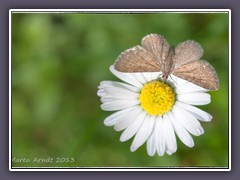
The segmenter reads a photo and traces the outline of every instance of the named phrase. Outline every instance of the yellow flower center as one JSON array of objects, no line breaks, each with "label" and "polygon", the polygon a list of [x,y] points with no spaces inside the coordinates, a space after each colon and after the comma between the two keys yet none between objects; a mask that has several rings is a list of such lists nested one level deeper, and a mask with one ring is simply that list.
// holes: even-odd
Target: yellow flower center
[{"label": "yellow flower center", "polygon": [[165,83],[163,83],[159,81],[154,81],[146,84],[145,84],[140,93],[139,98],[141,105],[144,110],[151,115],[162,115],[167,112],[171,110],[174,104],[175,100],[175,94],[170,86]]}]

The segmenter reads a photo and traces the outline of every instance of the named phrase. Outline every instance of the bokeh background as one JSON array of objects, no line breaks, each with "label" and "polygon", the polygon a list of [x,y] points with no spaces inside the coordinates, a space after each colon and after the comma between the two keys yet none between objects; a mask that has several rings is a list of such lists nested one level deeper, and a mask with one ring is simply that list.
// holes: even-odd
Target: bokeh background
[{"label": "bokeh background", "polygon": [[[228,76],[229,61],[228,56],[228,13],[167,13],[133,14],[112,14],[52,13],[12,13],[12,20],[12,143],[12,158],[16,158],[12,162],[12,167],[124,167],[181,167],[188,166],[199,167],[228,167],[228,162]],[[205,130],[205,134],[199,137],[194,137],[195,144],[194,148],[188,148],[178,140],[178,151],[171,156],[166,155],[162,157],[148,157],[145,144],[134,153],[130,152],[130,147],[132,139],[123,143],[119,141],[120,133],[114,131],[112,127],[104,127],[103,119],[112,113],[100,110],[100,99],[97,95],[97,86],[103,80],[118,80],[108,69],[122,51],[140,43],[141,38],[150,33],[163,34],[170,44],[175,45],[187,39],[193,39],[201,44],[204,49],[203,59],[207,60],[216,68],[220,81],[220,90],[209,93],[213,96],[211,104],[200,107],[214,116],[210,123],[201,123]],[[41,158],[45,159],[50,158],[74,158],[74,162],[64,162],[60,163],[54,162],[34,162],[33,158]],[[24,158],[31,161],[24,162]]]}]

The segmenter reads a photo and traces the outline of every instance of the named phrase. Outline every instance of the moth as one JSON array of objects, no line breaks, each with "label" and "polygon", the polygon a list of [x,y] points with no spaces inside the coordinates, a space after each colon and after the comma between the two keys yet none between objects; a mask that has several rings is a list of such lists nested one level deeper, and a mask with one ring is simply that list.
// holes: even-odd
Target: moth
[{"label": "moth", "polygon": [[154,34],[149,34],[142,38],[141,45],[138,45],[126,50],[120,54],[114,64],[114,68],[119,71],[128,73],[143,72],[162,72],[162,79],[164,83],[171,74],[186,80],[204,88],[210,90],[217,90],[219,87],[219,81],[215,69],[208,62],[204,60],[199,60],[203,55],[203,50],[202,46],[198,43],[192,40],[188,40],[178,44],[176,47],[170,46],[166,39],[162,35]]}]

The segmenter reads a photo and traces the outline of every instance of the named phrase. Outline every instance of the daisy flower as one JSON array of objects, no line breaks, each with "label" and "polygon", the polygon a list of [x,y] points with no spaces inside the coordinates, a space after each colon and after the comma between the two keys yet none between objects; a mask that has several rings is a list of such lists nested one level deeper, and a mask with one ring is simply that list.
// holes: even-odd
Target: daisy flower
[{"label": "daisy flower", "polygon": [[208,90],[171,74],[164,82],[161,79],[161,72],[150,72],[128,73],[118,71],[111,65],[110,70],[116,77],[125,82],[107,81],[101,81],[97,94],[101,97],[102,106],[101,107],[103,111],[116,111],[104,120],[104,124],[107,126],[113,126],[116,131],[123,131],[120,137],[120,141],[123,142],[128,140],[134,136],[130,149],[132,152],[135,151],[146,142],[147,154],[152,157],[156,152],[159,156],[163,156],[166,152],[169,156],[177,151],[177,146],[176,135],[186,146],[191,147],[195,146],[191,135],[198,136],[202,135],[205,132],[200,123],[200,121],[208,122],[212,119],[211,115],[196,107],[193,105],[205,105],[211,102],[210,96],[207,92]]}]

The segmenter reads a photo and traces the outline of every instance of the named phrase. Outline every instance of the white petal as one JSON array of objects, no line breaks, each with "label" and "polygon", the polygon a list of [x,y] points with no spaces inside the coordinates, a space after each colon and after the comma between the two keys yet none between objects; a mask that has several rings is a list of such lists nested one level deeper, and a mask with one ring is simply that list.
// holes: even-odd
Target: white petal
[{"label": "white petal", "polygon": [[150,72],[144,72],[146,73],[142,73],[144,77],[147,81],[148,82],[152,81],[153,80],[152,77],[152,73]]},{"label": "white petal", "polygon": [[120,141],[123,142],[128,140],[135,135],[142,124],[143,120],[144,121],[146,114],[147,113],[143,110],[142,110],[132,123],[125,129],[120,138]]},{"label": "white petal", "polygon": [[135,120],[138,115],[142,110],[142,108],[138,106],[137,106],[131,110],[123,115],[116,123],[114,127],[114,128],[116,131],[120,131],[124,129]]},{"label": "white petal", "polygon": [[172,74],[170,74],[169,78],[168,76],[168,81],[169,81],[175,84],[175,86],[180,86],[185,84],[189,82],[187,81]]},{"label": "white petal", "polygon": [[174,84],[175,90],[178,93],[176,94],[181,94],[197,92],[206,92],[210,90],[201,87],[186,80],[185,80],[173,75],[170,75],[168,79],[170,81]]},{"label": "white petal", "polygon": [[131,99],[135,100],[134,99],[136,100],[138,98],[128,97],[121,98],[113,96],[112,96],[108,95],[110,96],[105,96],[100,99],[102,103],[105,103],[115,101],[122,99],[127,100],[133,100]]},{"label": "white petal", "polygon": [[151,133],[152,133],[155,121],[155,120],[156,119],[151,116],[147,114],[142,124],[134,138],[134,139],[131,145],[130,149],[132,152],[136,150],[147,140]]},{"label": "white petal", "polygon": [[164,124],[162,117],[160,116],[158,116],[156,120],[156,125],[158,133],[159,133],[158,138],[158,142],[157,151],[159,156],[163,156],[165,152],[166,148],[165,136],[164,127],[165,129]]},{"label": "white petal", "polygon": [[175,152],[176,152],[177,148],[177,144],[175,135],[173,127],[169,118],[167,114],[165,114],[163,115],[163,119],[164,135],[166,143],[166,153],[170,155]]},{"label": "white petal", "polygon": [[142,84],[143,84],[147,83],[146,79],[143,77],[142,73],[132,73],[132,74],[135,78],[136,80]]},{"label": "white petal", "polygon": [[205,92],[210,91],[206,89],[199,86],[188,81],[178,77],[172,74],[171,74],[168,79],[169,81],[173,82],[174,86],[176,87],[176,91],[180,93],[199,92]]},{"label": "white petal", "polygon": [[147,147],[146,145],[147,149],[147,152],[149,156],[154,156],[154,155],[156,152],[157,146],[156,148],[157,144],[156,137],[158,137],[154,134],[156,133],[152,133],[148,140],[147,141]]},{"label": "white petal", "polygon": [[208,92],[208,90],[196,85],[192,83],[189,82],[183,85],[179,86],[176,85],[175,88],[176,86],[175,90],[177,94],[185,94],[189,93],[202,92],[202,93],[204,92]]},{"label": "white petal", "polygon": [[204,133],[204,131],[199,122],[192,114],[187,111],[176,106],[174,106],[172,110],[175,116],[179,121],[182,125],[184,127],[192,134],[196,136],[198,136]]},{"label": "white petal", "polygon": [[144,72],[142,73],[141,73],[144,78],[146,81],[145,83],[158,79],[161,77],[161,73],[163,72]]},{"label": "white petal", "polygon": [[133,91],[134,92],[139,92],[140,90],[140,89],[134,86],[124,83],[113,81],[104,81],[100,82],[100,84],[98,88],[101,89],[107,87],[115,87],[122,88]]},{"label": "white petal", "polygon": [[107,95],[104,90],[105,89],[100,89],[97,91],[97,95],[100,97],[102,97]]},{"label": "white petal", "polygon": [[101,99],[102,103],[118,100],[129,100],[133,99],[138,100],[139,94],[128,90],[126,90],[119,88],[105,88],[104,91],[105,94],[103,95]]},{"label": "white petal", "polygon": [[[158,128],[156,124],[156,119],[155,121],[155,125],[152,133],[147,141],[147,152],[149,156],[153,156],[156,152],[158,144],[158,138],[159,134],[158,132]],[[153,116],[153,118],[157,119],[156,118],[156,117]]]},{"label": "white petal", "polygon": [[102,110],[109,111],[113,111],[125,109],[130,107],[135,106],[139,104],[139,100],[135,99],[137,100],[117,100],[109,102],[103,103],[101,106]]},{"label": "white petal", "polygon": [[202,121],[206,121],[207,122],[211,121],[212,117],[211,115],[204,111],[194,106],[190,105],[180,102],[176,101],[175,104],[177,106],[186,110],[190,112],[198,119]]},{"label": "white petal", "polygon": [[152,72],[151,75],[151,81],[158,79],[159,79],[162,73],[163,72]]},{"label": "white petal", "polygon": [[107,94],[116,95],[114,96],[120,95],[124,95],[126,94],[130,96],[139,96],[139,93],[133,92],[129,90],[123,88],[115,87],[108,87],[104,88],[105,93]]},{"label": "white petal", "polygon": [[138,96],[132,96],[125,94],[120,95],[122,96],[115,96],[111,95],[105,96],[100,99],[102,103],[113,102],[111,101],[126,100],[135,100],[139,101]]},{"label": "white petal", "polygon": [[189,147],[193,147],[194,146],[194,142],[192,138],[186,129],[184,128],[183,127],[173,113],[171,112],[172,111],[168,112],[169,119],[170,119],[175,131],[179,138],[185,145]]},{"label": "white petal", "polygon": [[108,86],[101,86],[101,89],[99,89],[97,94],[101,97],[114,97],[116,99],[123,99],[121,98],[130,99],[137,98],[139,95],[139,93],[135,92],[124,87]]},{"label": "white petal", "polygon": [[187,94],[181,94],[177,95],[177,100],[188,104],[197,105],[205,105],[210,103],[211,102],[211,98],[209,94],[205,93],[191,93]]},{"label": "white petal", "polygon": [[104,125],[108,126],[112,126],[116,124],[116,123],[123,115],[127,113],[135,107],[130,107],[132,108],[129,108],[122,110],[116,112],[112,114],[106,118],[105,117],[104,124]]},{"label": "white petal", "polygon": [[120,72],[114,69],[114,68],[113,64],[111,67],[110,65],[110,70],[115,76],[124,81],[130,84],[139,88],[142,88],[143,85],[133,77],[132,73],[126,73]]}]

